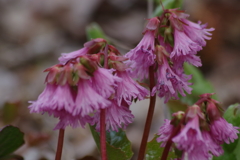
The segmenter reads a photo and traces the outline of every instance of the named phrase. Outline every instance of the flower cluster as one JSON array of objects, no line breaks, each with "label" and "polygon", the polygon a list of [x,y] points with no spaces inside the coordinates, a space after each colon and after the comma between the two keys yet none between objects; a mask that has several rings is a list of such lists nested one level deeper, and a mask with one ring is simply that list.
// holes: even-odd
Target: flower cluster
[{"label": "flower cluster", "polygon": [[189,107],[185,113],[181,111],[173,114],[173,120],[165,120],[164,125],[160,129],[158,134],[159,136],[157,139],[158,142],[162,142],[161,146],[163,147],[166,146],[166,143],[170,142],[174,143],[173,147],[178,150],[180,150],[182,154],[181,159],[185,159],[192,160],[200,159],[203,160],[207,160],[213,156],[219,156],[224,152],[220,144],[234,142],[234,140],[238,138],[237,134],[239,133],[238,128],[227,122],[222,116],[221,109],[218,102],[210,97],[213,94],[202,94],[200,100],[193,105]]},{"label": "flower cluster", "polygon": [[46,112],[55,117],[59,118],[59,122],[54,129],[63,129],[67,126],[77,127],[80,124],[83,128],[86,123],[90,123],[92,125],[96,125],[96,129],[99,130],[99,121],[100,123],[99,114],[101,109],[106,109],[106,129],[118,131],[118,128],[126,127],[130,123],[132,122],[134,117],[129,109],[129,106],[132,102],[132,100],[137,98],[142,101],[149,93],[147,89],[146,89],[130,78],[130,77],[127,71],[128,67],[123,62],[127,60],[127,58],[121,56],[117,49],[113,46],[108,44],[104,39],[98,38],[84,44],[84,48],[67,54],[63,54],[59,59],[60,63],[45,70],[48,74],[46,78],[46,89],[41,93],[36,101],[30,101],[31,105],[29,106],[30,112],[42,113]]},{"label": "flower cluster", "polygon": [[131,74],[134,78],[138,78],[141,80],[148,77],[149,73],[149,67],[152,66],[154,67],[155,75],[157,82],[151,94],[154,95],[157,91],[159,97],[165,97],[165,103],[171,98],[178,99],[178,92],[184,97],[186,91],[189,95],[192,89],[188,86],[192,84],[188,82],[192,76],[184,74],[183,66],[184,62],[191,64],[198,67],[202,65],[200,58],[196,56],[197,52],[201,50],[206,44],[206,40],[209,40],[211,35],[210,31],[214,30],[213,28],[207,29],[206,24],[202,25],[201,22],[197,23],[194,23],[188,20],[187,21],[188,14],[184,13],[184,12],[177,9],[169,9],[165,10],[162,16],[149,19],[145,29],[143,33],[143,38],[135,48],[131,50],[125,55],[130,60],[126,63],[133,69]]}]

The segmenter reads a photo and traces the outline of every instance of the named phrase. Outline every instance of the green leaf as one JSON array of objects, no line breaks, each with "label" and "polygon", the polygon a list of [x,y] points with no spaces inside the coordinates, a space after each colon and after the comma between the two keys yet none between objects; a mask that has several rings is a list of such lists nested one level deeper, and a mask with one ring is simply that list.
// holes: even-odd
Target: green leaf
[{"label": "green leaf", "polygon": [[227,109],[224,114],[224,117],[227,121],[235,126],[236,126],[240,127],[240,105],[239,103],[235,103],[237,104],[230,105]]},{"label": "green leaf", "polygon": [[23,160],[25,159],[21,156],[12,154],[7,156],[6,156],[2,158],[0,158],[0,160]]},{"label": "green leaf", "polygon": [[5,126],[0,132],[0,158],[1,158],[8,155],[13,152],[17,149],[24,144],[24,140],[23,138],[24,134],[19,130],[19,128],[11,126]]},{"label": "green leaf", "polygon": [[[162,0],[162,2],[164,9],[180,8],[181,8],[183,0]],[[157,8],[156,8],[154,12],[153,17],[161,15],[163,13],[162,6],[160,3]],[[159,2],[159,0],[156,1]]]},{"label": "green leaf", "polygon": [[[155,135],[155,136],[149,143],[148,141],[146,150],[145,159],[148,160],[159,160],[161,158],[164,148],[159,146],[162,144],[160,142],[159,144],[156,140],[158,136],[159,135]],[[176,156],[174,152],[169,152],[168,156],[168,160],[176,158]]]},{"label": "green leaf", "polygon": [[88,27],[87,25],[86,31],[87,35],[87,39],[89,40],[97,38],[102,38],[106,40],[107,40],[107,38],[101,28],[97,23],[91,23]]},{"label": "green leaf", "polygon": [[236,157],[237,160],[240,160],[240,152],[239,152],[240,150],[240,146],[239,135],[238,138],[237,144],[233,152],[233,153]]},{"label": "green leaf", "polygon": [[169,100],[167,104],[168,108],[169,106],[170,112],[170,113],[174,113],[180,111],[181,111],[185,112],[187,109],[188,105],[187,104],[182,102],[178,100]]},{"label": "green leaf", "polygon": [[[107,143],[106,141],[107,149],[107,155],[109,160],[130,160],[133,155],[133,153],[131,147],[131,143],[128,139],[124,131],[120,129],[119,128],[119,132],[112,131],[110,132],[106,132],[106,137]],[[99,133],[95,130],[93,126],[90,126],[90,129],[92,133],[94,139],[96,143],[99,150],[100,150],[100,137]]]},{"label": "green leaf", "polygon": [[213,160],[237,160],[234,154],[233,153],[223,152],[225,153],[221,156],[217,157],[213,157]]},{"label": "green leaf", "polygon": [[[186,97],[181,97],[181,101],[188,104],[188,105],[192,105],[199,99],[199,95],[206,93],[214,93],[214,90],[212,86],[209,81],[206,80],[203,75],[199,69],[193,66],[186,63],[185,62],[184,67],[185,73],[188,75],[192,75],[192,79],[189,82],[193,83],[193,85],[191,85],[192,90],[192,94],[187,94]],[[212,97],[213,99],[217,99],[216,95],[213,95]]]}]

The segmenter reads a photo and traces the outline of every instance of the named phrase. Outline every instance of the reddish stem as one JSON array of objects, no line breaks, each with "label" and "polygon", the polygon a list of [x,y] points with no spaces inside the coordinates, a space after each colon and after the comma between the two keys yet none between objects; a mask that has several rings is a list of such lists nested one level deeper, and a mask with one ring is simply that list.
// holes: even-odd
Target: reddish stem
[{"label": "reddish stem", "polygon": [[172,144],[173,143],[171,139],[169,140],[168,140],[165,147],[162,155],[161,160],[167,160],[168,155],[170,148]]},{"label": "reddish stem", "polygon": [[64,136],[64,132],[65,130],[64,129],[60,129],[59,132],[58,142],[56,155],[55,160],[61,160],[62,152],[63,144]]},{"label": "reddish stem", "polygon": [[[138,156],[138,160],[143,160],[144,158],[147,142],[149,134],[152,121],[154,111],[156,100],[156,93],[155,95],[150,97],[150,101],[148,113],[146,120],[145,126],[144,128],[144,132],[143,134],[141,143],[139,152]],[[150,66],[149,69],[149,73],[150,89],[150,93],[151,95],[152,90],[155,85],[154,73],[154,69],[153,66]]]},{"label": "reddish stem", "polygon": [[[107,160],[107,156],[106,141],[106,129],[105,120],[106,116],[105,109],[101,109],[100,114],[100,142],[101,158],[103,160]],[[108,44],[106,44],[104,52],[104,68],[108,69]]]},{"label": "reddish stem", "polygon": [[[167,160],[168,154],[170,149],[173,142],[172,143],[172,138],[176,136],[179,132],[181,128],[181,125],[178,125],[172,132],[172,133],[168,139],[168,140],[165,147],[162,155],[161,160]],[[181,121],[181,124],[184,120],[184,117]]]},{"label": "reddish stem", "polygon": [[107,156],[106,143],[106,132],[105,119],[106,115],[105,114],[105,109],[101,109],[100,118],[100,143],[101,155],[101,159],[103,160],[107,160]]}]

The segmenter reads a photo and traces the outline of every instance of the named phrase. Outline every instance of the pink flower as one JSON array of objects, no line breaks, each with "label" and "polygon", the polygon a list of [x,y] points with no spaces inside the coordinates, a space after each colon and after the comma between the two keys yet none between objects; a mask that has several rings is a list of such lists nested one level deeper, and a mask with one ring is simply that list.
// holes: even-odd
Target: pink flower
[{"label": "pink flower", "polygon": [[210,152],[215,156],[219,156],[223,154],[224,152],[222,148],[218,143],[214,142],[214,141],[213,137],[212,137],[210,132],[206,131],[202,131],[203,139],[204,139],[204,143]]},{"label": "pink flower", "polygon": [[238,135],[236,135],[240,132],[238,131],[239,127],[235,127],[231,124],[227,122],[224,118],[219,118],[219,119],[212,121],[211,120],[210,128],[210,132],[214,141],[221,144],[225,142],[225,143],[229,144],[231,142],[229,141],[234,142],[235,139],[238,139]]},{"label": "pink flower", "polygon": [[27,108],[29,108],[31,113],[40,113],[46,110],[49,110],[47,109],[52,107],[50,106],[49,108],[49,103],[48,103],[51,99],[51,98],[54,94],[55,89],[56,91],[57,85],[55,85],[47,84],[44,90],[39,96],[37,100],[38,101],[30,101],[28,102],[32,104]]},{"label": "pink flower", "polygon": [[[111,100],[111,106],[105,109],[106,115],[106,130],[110,131],[111,130],[118,132],[118,129],[121,128],[126,129],[126,126],[134,121],[133,120],[134,117],[128,107],[129,107],[126,102],[122,102],[121,105],[118,105],[116,101],[117,100]],[[91,123],[91,125],[97,124],[96,125],[96,130],[99,131],[100,129],[100,111],[96,112]]]},{"label": "pink flower", "polygon": [[91,117],[89,116],[88,115],[83,117],[78,115],[77,116],[73,116],[73,115],[67,112],[59,111],[55,111],[51,113],[50,114],[50,115],[54,115],[54,117],[59,118],[59,122],[58,123],[55,127],[54,130],[59,129],[64,129],[68,126],[71,126],[73,128],[77,128],[80,124],[84,129],[86,124],[86,123],[90,123],[91,121]]},{"label": "pink flower", "polygon": [[125,71],[117,71],[115,75],[119,77],[123,80],[117,83],[116,92],[116,98],[119,106],[121,103],[123,98],[129,105],[131,104],[133,99],[138,98],[139,100],[143,100],[148,94],[149,91],[140,85],[130,77],[128,73]]},{"label": "pink flower", "polygon": [[136,47],[130,51],[125,55],[130,60],[126,63],[133,69],[132,75],[136,78],[138,78],[141,80],[148,77],[148,73],[149,67],[153,65],[155,61],[156,55],[154,54],[155,50],[155,35],[158,28],[158,26],[160,22],[157,17],[155,17],[150,19],[143,33],[144,35],[142,39]]},{"label": "pink flower", "polygon": [[115,70],[111,69],[99,68],[94,72],[92,79],[92,85],[93,89],[97,91],[97,93],[104,97],[105,98],[109,98],[113,93],[114,95],[115,91],[114,87],[118,86],[117,85],[117,81],[119,84],[122,80],[122,79],[118,77],[113,75],[112,72]]},{"label": "pink flower", "polygon": [[58,111],[62,110],[62,111],[71,113],[75,106],[73,95],[72,95],[70,86],[67,84],[66,84],[62,86],[61,85],[47,84],[45,89],[44,90],[39,96],[37,101],[30,101],[31,105],[29,106],[30,112],[37,112],[35,113],[46,112]]},{"label": "pink flower", "polygon": [[176,145],[176,146],[178,149],[183,151],[183,154],[182,159],[184,159],[187,157],[188,160],[208,160],[211,156],[211,154],[209,154],[209,150],[212,149],[209,145],[212,145],[204,142],[208,142],[208,139],[204,139],[204,138],[200,129],[199,122],[199,117],[196,115],[193,119],[189,120],[186,125],[180,132],[177,136],[175,136],[172,140]]},{"label": "pink flower", "polygon": [[166,144],[169,139],[170,135],[171,136],[174,126],[170,124],[171,121],[167,119],[163,120],[166,122],[162,125],[164,126],[161,126],[158,133],[159,137],[156,139],[158,143],[162,142],[161,147],[165,147]]},{"label": "pink flower", "polygon": [[74,98],[74,94],[72,93],[71,88],[68,84],[62,85],[64,86],[51,84],[47,83],[46,87],[42,93],[38,97],[37,101],[30,101],[31,105],[29,106],[30,112],[41,113],[47,112],[49,115],[53,115],[54,117],[59,118],[59,121],[55,128],[56,129],[63,129],[68,125],[73,127],[74,128],[79,126],[80,124],[83,128],[87,122],[90,122],[90,118],[89,116],[85,116],[83,117],[78,115],[74,117],[71,113],[73,110],[75,106]]},{"label": "pink flower", "polygon": [[154,64],[155,60],[156,57],[154,53],[155,48],[154,39],[155,41],[154,31],[146,31],[143,38],[135,48],[128,52],[125,56],[131,60],[126,64],[129,64],[132,69],[133,67],[133,76],[137,78],[140,78],[141,80],[148,77],[148,71],[150,66]]},{"label": "pink flower", "polygon": [[84,116],[85,116],[98,110],[103,109],[111,105],[111,102],[95,91],[92,85],[91,80],[88,80],[80,79],[78,85],[78,92],[76,98],[76,106],[72,112],[71,112],[73,116],[79,115]]},{"label": "pink flower", "polygon": [[197,43],[201,46],[206,46],[206,41],[204,40],[209,40],[212,38],[210,37],[212,34],[208,32],[213,31],[214,31],[214,28],[212,28],[206,29],[207,25],[208,24],[203,24],[202,26],[200,20],[198,23],[194,23],[186,19],[183,19],[183,21],[185,24],[184,26],[183,24],[183,29],[185,34],[193,41]]},{"label": "pink flower", "polygon": [[167,57],[163,57],[163,62],[162,64],[158,66],[158,70],[156,74],[157,78],[157,83],[155,87],[153,88],[152,95],[159,91],[158,97],[165,97],[165,101],[163,102],[167,103],[169,99],[173,98],[178,99],[178,94],[179,92],[182,96],[186,96],[184,92],[184,90],[188,93],[190,94],[192,89],[188,86],[192,84],[191,83],[187,81],[191,79],[191,76],[185,75],[185,74],[181,72],[177,73],[174,69],[170,67],[166,58]]},{"label": "pink flower", "polygon": [[175,57],[186,56],[194,54],[197,54],[195,53],[203,48],[198,44],[190,39],[185,33],[176,29],[174,31],[174,46],[173,51],[172,51],[170,56],[171,58]]},{"label": "pink flower", "polygon": [[186,62],[197,67],[203,66],[202,65],[202,64],[201,60],[199,56],[196,56],[197,53],[191,53],[191,54],[183,56],[182,55],[178,57],[174,57],[170,59],[173,61],[175,67],[173,67],[177,69],[179,68],[183,68],[183,63]]},{"label": "pink flower", "polygon": [[85,47],[79,50],[68,53],[62,53],[58,60],[59,60],[60,64],[61,64],[65,65],[68,61],[75,58],[79,56],[82,56],[88,53],[88,48]]},{"label": "pink flower", "polygon": [[208,160],[212,157],[212,153],[215,156],[221,156],[219,155],[223,154],[223,150],[221,146],[217,144],[213,141],[211,136],[210,136],[209,132],[205,131],[202,132],[203,141],[199,141],[196,143],[195,144],[193,148],[184,150],[183,154],[182,159],[195,160]]},{"label": "pink flower", "polygon": [[172,51],[170,56],[174,63],[176,62],[180,63],[187,62],[198,67],[202,65],[200,59],[197,55],[196,57],[197,52],[201,50],[203,46],[207,45],[205,40],[210,40],[212,34],[209,32],[214,30],[213,28],[207,29],[206,28],[207,24],[201,25],[201,22],[197,23],[194,23],[186,19],[190,16],[189,15],[176,9],[171,9],[169,10],[171,13],[169,19],[174,29],[174,46],[173,51]]},{"label": "pink flower", "polygon": [[172,140],[176,145],[178,149],[183,150],[188,150],[190,151],[194,149],[196,145],[199,147],[201,147],[202,146],[198,146],[202,141],[203,143],[203,138],[200,129],[199,122],[199,118],[200,117],[196,116],[194,118],[188,121],[186,125],[177,136],[175,136]]}]

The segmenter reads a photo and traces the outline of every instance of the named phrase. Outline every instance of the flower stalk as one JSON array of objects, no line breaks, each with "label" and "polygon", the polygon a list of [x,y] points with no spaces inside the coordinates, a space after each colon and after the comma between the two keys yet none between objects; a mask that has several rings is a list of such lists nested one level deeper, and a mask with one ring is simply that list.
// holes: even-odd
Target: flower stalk
[{"label": "flower stalk", "polygon": [[[101,155],[101,159],[103,160],[107,160],[107,156],[106,141],[106,126],[105,122],[106,118],[106,114],[105,109],[101,109],[100,114],[100,143]],[[108,46],[106,43],[104,54],[104,68],[108,69]]]},{"label": "flower stalk", "polygon": [[[150,97],[150,101],[148,113],[146,120],[146,121],[144,129],[144,133],[143,134],[141,143],[139,152],[138,156],[138,160],[143,160],[144,158],[147,142],[149,134],[152,121],[154,111],[156,100],[156,94],[154,94],[154,95]],[[150,89],[150,94],[152,90],[155,85],[154,72],[154,68],[155,67],[151,66],[149,68],[149,73]]]},{"label": "flower stalk", "polygon": [[100,146],[101,152],[101,159],[103,160],[107,160],[107,156],[106,143],[106,129],[105,120],[106,118],[105,109],[101,109],[100,118],[100,144],[101,148]]},{"label": "flower stalk", "polygon": [[58,140],[57,150],[55,158],[55,160],[61,160],[62,152],[64,137],[64,135],[65,129],[59,129],[59,133]]}]

